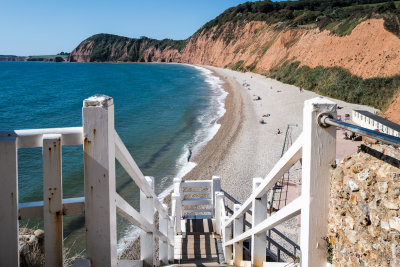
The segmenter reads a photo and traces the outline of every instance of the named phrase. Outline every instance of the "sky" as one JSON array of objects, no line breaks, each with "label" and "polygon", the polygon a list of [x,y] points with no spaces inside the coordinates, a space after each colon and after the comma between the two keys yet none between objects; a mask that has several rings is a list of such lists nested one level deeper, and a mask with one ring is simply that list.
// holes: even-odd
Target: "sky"
[{"label": "sky", "polygon": [[146,36],[151,38],[160,39],[168,38],[175,39],[186,39],[207,22],[214,18],[228,8],[246,2],[246,0],[116,0],[71,0],[67,1],[47,0],[2,0],[0,7],[0,55],[16,55],[23,56],[56,54],[60,52],[71,52],[80,42],[94,34],[101,33],[107,33],[130,37]]}]

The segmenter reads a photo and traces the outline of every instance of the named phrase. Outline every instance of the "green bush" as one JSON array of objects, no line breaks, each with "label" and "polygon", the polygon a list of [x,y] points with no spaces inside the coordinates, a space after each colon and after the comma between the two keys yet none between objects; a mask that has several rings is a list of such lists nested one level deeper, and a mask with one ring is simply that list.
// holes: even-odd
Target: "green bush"
[{"label": "green bush", "polygon": [[265,75],[287,83],[292,84],[317,93],[323,95],[353,103],[368,105],[379,109],[384,110],[390,105],[394,97],[399,93],[400,85],[400,75],[390,77],[363,79],[361,77],[353,75],[346,69],[338,67],[333,67],[327,68],[320,66],[313,68],[305,66],[299,67],[300,62],[286,62],[282,67],[272,69]]},{"label": "green bush", "polygon": [[232,66],[232,70],[237,71],[243,71],[244,69],[243,70],[242,66],[244,62],[245,61],[241,60],[237,62]]}]

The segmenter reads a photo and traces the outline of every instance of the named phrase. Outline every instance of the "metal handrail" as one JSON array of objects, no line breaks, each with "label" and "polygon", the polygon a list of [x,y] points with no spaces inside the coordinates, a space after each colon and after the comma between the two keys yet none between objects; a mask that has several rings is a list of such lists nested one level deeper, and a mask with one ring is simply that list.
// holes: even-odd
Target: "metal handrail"
[{"label": "metal handrail", "polygon": [[358,134],[361,135],[370,137],[380,141],[384,143],[400,147],[400,138],[383,133],[368,129],[362,127],[347,123],[337,120],[335,120],[331,118],[327,115],[323,114],[320,119],[319,122],[320,126],[325,127],[329,126],[333,126],[348,130]]}]

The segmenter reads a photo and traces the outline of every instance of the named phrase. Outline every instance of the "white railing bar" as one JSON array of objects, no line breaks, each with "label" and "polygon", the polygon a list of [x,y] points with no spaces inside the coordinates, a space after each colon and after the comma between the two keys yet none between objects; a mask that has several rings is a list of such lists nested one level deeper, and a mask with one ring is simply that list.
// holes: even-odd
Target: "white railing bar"
[{"label": "white railing bar", "polygon": [[154,197],[151,189],[148,185],[147,181],[129,152],[116,131],[115,132],[115,155],[117,159],[129,175],[134,181],[139,188],[145,193],[147,197]]},{"label": "white railing bar", "polygon": [[280,224],[285,221],[290,219],[300,214],[301,213],[302,199],[300,196],[286,206],[281,209],[277,212],[258,224],[257,226],[251,229],[228,241],[223,244],[225,246],[229,246],[241,241],[243,241],[249,238],[253,235],[262,233]]},{"label": "white railing bar", "polygon": [[256,190],[242,205],[240,209],[231,216],[229,220],[225,223],[225,227],[233,222],[235,218],[242,215],[251,207],[253,199],[262,197],[265,193],[269,191],[288,169],[294,164],[301,158],[302,152],[303,134],[301,134],[293,144],[283,156],[276,164],[260,185]]},{"label": "white railing bar", "polygon": [[[31,202],[21,203],[18,205],[19,213],[18,219],[21,220],[39,218],[43,218],[43,201],[39,201],[35,202]],[[84,197],[63,199],[63,215],[69,215],[84,214],[84,204],[85,200]]]},{"label": "white railing bar", "polygon": [[42,147],[43,144],[42,137],[45,134],[62,134],[62,145],[81,145],[83,142],[83,127],[67,127],[65,128],[56,128],[34,129],[19,130],[9,131],[0,131],[0,138],[11,137],[17,137],[17,148]]},{"label": "white railing bar", "polygon": [[300,135],[288,150],[276,164],[263,181],[257,189],[255,193],[256,193],[255,198],[260,198],[263,196],[276,184],[277,180],[281,178],[284,174],[286,172],[298,161],[299,161],[302,156],[303,134]]},{"label": "white railing bar", "polygon": [[115,197],[117,210],[118,213],[129,221],[143,230],[147,232],[152,232],[156,235],[162,240],[164,241],[168,241],[168,237],[155,228],[155,226],[153,225],[147,220],[138,212],[126,201],[117,193],[115,193]]},{"label": "white railing bar", "polygon": [[154,199],[155,208],[159,211],[159,213],[165,216],[168,216],[168,211],[164,209],[163,205],[154,192],[150,187],[144,176],[124,144],[120,138],[116,130],[114,135],[115,143],[115,155],[117,159],[128,174],[133,180],[140,189],[144,192],[147,197],[153,197]]},{"label": "white railing bar", "polygon": [[212,183],[212,181],[210,180],[182,180],[181,186],[184,188],[197,188],[202,187],[207,188],[211,187]]}]

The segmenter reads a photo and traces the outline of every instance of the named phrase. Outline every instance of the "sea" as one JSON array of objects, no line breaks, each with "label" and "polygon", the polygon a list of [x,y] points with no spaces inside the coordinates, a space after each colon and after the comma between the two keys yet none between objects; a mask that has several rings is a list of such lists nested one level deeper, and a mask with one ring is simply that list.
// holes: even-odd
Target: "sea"
[{"label": "sea", "polygon": [[[209,70],[201,67],[181,64],[87,63],[15,62],[0,62],[0,131],[7,130],[69,127],[82,126],[82,104],[84,99],[96,94],[104,94],[114,98],[115,118],[115,129],[145,176],[153,176],[155,180],[155,191],[161,199],[172,190],[172,182],[174,178],[181,178],[197,164],[188,160],[190,154],[195,155],[215,135],[219,128],[218,120],[225,113],[224,102],[227,94],[223,89],[223,82]],[[41,148],[18,149],[18,193],[20,203],[43,200],[42,155]],[[63,198],[84,197],[83,146],[63,146],[62,153]],[[85,242],[84,215],[63,216],[65,245],[77,252],[84,252]],[[121,166],[116,161],[116,191],[135,208],[139,211],[139,189]],[[118,251],[120,252],[139,235],[140,231],[123,218],[118,215]],[[43,228],[43,219],[35,219],[20,222],[20,227]]]}]

